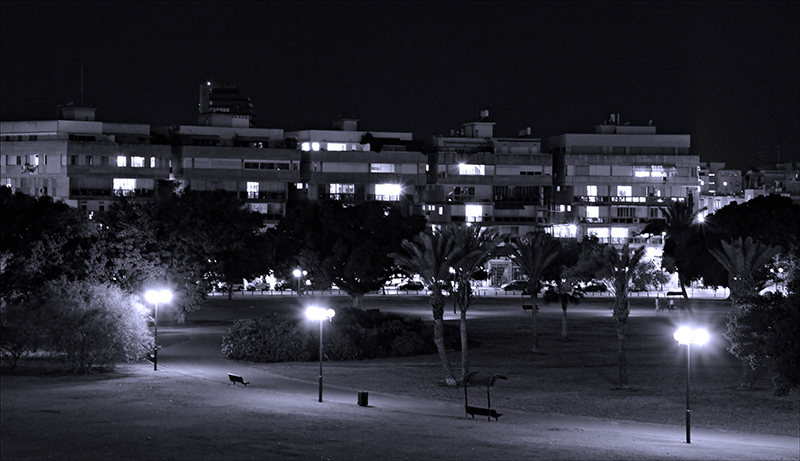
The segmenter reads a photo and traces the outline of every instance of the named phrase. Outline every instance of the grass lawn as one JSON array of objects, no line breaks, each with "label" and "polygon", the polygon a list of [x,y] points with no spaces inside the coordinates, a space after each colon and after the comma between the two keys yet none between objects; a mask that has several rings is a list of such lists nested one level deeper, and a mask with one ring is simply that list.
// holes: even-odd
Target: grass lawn
[{"label": "grass lawn", "polygon": [[[724,445],[675,443],[666,447],[659,441],[631,442],[625,435],[527,427],[505,417],[497,424],[478,420],[444,419],[426,415],[405,415],[374,408],[329,404],[322,408],[315,400],[274,391],[237,387],[168,371],[152,372],[152,366],[134,365],[91,376],[75,376],[58,372],[58,367],[27,359],[14,373],[4,370],[1,389],[2,459],[381,459],[485,459],[620,459],[720,459]],[[617,389],[616,336],[607,300],[594,299],[569,309],[570,341],[561,339],[561,310],[557,305],[542,305],[539,317],[539,353],[531,353],[530,313],[522,312],[519,297],[476,298],[469,316],[470,366],[486,377],[498,372],[509,379],[498,381],[492,390],[492,406],[500,411],[541,412],[683,426],[686,400],[686,349],[671,337],[677,325],[688,319],[680,313],[654,315],[650,300],[634,299],[627,343],[630,389]],[[692,428],[725,430],[746,433],[800,436],[800,397],[797,391],[783,398],[772,396],[768,380],[760,380],[755,390],[739,389],[741,364],[726,351],[727,342],[721,335],[730,304],[723,301],[694,301],[695,320],[712,331],[712,343],[692,350]],[[424,398],[436,403],[463,404],[464,390],[443,387],[443,373],[437,354],[424,356],[351,362],[325,363],[325,386]],[[205,325],[219,325],[271,311],[298,311],[311,301],[334,309],[349,305],[349,297],[298,298],[289,296],[252,296],[244,294],[229,300],[219,297],[208,300],[201,311],[191,316],[186,331]],[[431,319],[426,297],[368,296],[363,307]],[[310,382],[317,380],[318,362],[244,365],[252,369],[266,369],[281,375]],[[726,459],[772,458],[797,459],[800,449],[787,458],[770,451],[725,454]],[[485,386],[470,389],[470,404],[485,405]],[[449,354],[456,374],[460,373],[460,351]],[[159,357],[169,357],[171,346],[165,342]],[[447,322],[458,322],[450,307]]]}]

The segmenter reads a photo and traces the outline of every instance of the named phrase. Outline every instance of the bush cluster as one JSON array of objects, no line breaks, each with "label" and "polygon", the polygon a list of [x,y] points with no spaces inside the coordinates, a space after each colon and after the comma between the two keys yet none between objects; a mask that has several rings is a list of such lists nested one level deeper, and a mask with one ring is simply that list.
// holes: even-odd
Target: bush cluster
[{"label": "bush cluster", "polygon": [[147,326],[148,311],[136,298],[113,286],[96,283],[67,281],[62,279],[46,283],[41,290],[24,300],[8,303],[0,309],[0,324],[2,328],[2,339],[0,345],[4,357],[14,366],[20,358],[26,354],[41,351],[53,356],[64,358],[74,371],[87,371],[93,367],[109,365],[119,361],[133,361],[143,358],[153,347],[153,338]]},{"label": "bush cluster", "polygon": [[[395,315],[364,311],[354,308],[346,308],[338,311],[331,321],[324,324],[323,345],[325,360],[336,361],[420,355],[436,352],[431,329],[419,319],[406,319]],[[265,317],[237,321],[227,331],[222,340],[222,352],[229,359],[254,362],[276,362],[316,360],[318,356],[319,340],[319,329],[317,323],[284,314],[275,314]],[[456,348],[459,343],[458,327],[446,325],[445,337],[448,348]]]}]

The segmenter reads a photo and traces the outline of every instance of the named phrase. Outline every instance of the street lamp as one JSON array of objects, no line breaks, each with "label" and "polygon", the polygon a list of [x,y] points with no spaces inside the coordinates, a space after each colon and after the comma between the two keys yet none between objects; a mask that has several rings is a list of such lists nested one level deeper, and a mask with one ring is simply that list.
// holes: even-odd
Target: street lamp
[{"label": "street lamp", "polygon": [[686,414],[685,418],[686,424],[686,443],[691,443],[690,432],[690,389],[691,349],[691,344],[700,345],[705,344],[709,338],[709,333],[704,329],[699,328],[695,329],[687,326],[682,326],[673,335],[680,345],[685,344],[687,347],[687,364],[686,387]]},{"label": "street lamp", "polygon": [[319,344],[319,402],[322,402],[323,388],[323,320],[330,319],[335,315],[335,311],[332,309],[325,309],[314,306],[311,306],[306,309],[306,316],[311,320],[318,320],[320,325]]},{"label": "street lamp", "polygon": [[298,296],[300,296],[301,284],[301,277],[307,275],[307,271],[298,269],[293,270],[293,274],[297,279],[297,292]]},{"label": "street lamp", "polygon": [[158,303],[168,303],[172,298],[172,294],[170,290],[166,289],[162,289],[160,290],[148,290],[145,294],[145,299],[150,303],[154,304],[154,324],[155,328],[154,339],[154,371],[157,371],[157,358],[158,344],[157,335],[158,331],[157,327],[158,307]]}]

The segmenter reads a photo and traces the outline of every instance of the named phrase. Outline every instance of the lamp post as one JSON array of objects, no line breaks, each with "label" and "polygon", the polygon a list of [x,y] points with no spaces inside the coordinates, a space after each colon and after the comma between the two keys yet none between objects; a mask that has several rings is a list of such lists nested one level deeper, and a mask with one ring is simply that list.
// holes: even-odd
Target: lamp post
[{"label": "lamp post", "polygon": [[158,341],[157,337],[158,331],[157,327],[158,313],[158,303],[166,303],[170,301],[172,297],[171,291],[167,289],[162,289],[160,290],[149,290],[145,293],[145,297],[148,302],[154,304],[154,325],[155,329],[154,334],[154,371],[157,371],[157,361]]},{"label": "lamp post", "polygon": [[320,328],[319,341],[319,402],[322,402],[323,388],[323,320],[330,319],[335,315],[334,309],[328,309],[326,310],[315,306],[311,306],[306,309],[306,316],[311,320],[318,320]]},{"label": "lamp post", "polygon": [[301,278],[306,275],[307,275],[307,271],[298,269],[294,269],[293,274],[297,280],[297,295],[300,296],[301,291]]},{"label": "lamp post", "polygon": [[691,344],[700,345],[705,344],[709,338],[708,332],[704,329],[699,328],[695,329],[687,326],[682,326],[673,335],[680,345],[685,344],[687,347],[687,364],[686,387],[686,413],[685,417],[686,427],[686,443],[691,443],[690,430],[690,392]]}]

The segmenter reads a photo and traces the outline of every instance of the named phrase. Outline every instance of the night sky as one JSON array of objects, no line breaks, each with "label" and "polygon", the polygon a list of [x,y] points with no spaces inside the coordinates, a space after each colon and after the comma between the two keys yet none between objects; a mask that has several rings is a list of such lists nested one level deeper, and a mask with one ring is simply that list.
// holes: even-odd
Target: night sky
[{"label": "night sky", "polygon": [[651,119],[661,133],[692,134],[693,150],[705,161],[726,161],[732,167],[745,168],[764,163],[800,160],[798,145],[800,74],[800,2],[353,2],[10,2],[0,0],[0,119],[5,120],[55,119],[57,105],[72,102],[98,108],[98,121],[160,124],[196,124],[199,84],[208,80],[237,85],[251,98],[259,115],[257,126],[289,130],[330,128],[330,121],[339,114],[351,114],[360,119],[359,129],[379,131],[412,131],[417,138],[448,133],[488,108],[497,136],[513,136],[528,126],[541,139],[569,132],[586,132],[618,112],[623,123],[646,124]]}]

